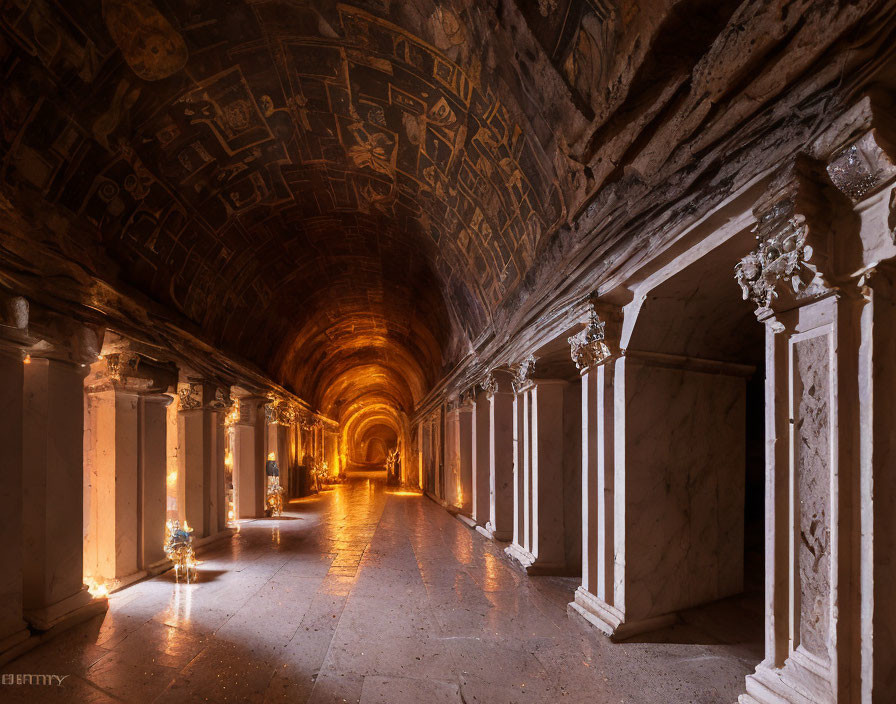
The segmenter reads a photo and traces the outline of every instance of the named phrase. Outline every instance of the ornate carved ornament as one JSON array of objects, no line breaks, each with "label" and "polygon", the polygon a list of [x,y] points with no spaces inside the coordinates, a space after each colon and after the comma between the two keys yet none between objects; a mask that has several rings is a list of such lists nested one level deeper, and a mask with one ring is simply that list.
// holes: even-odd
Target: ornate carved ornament
[{"label": "ornate carved ornament", "polygon": [[877,130],[873,129],[848,146],[836,153],[830,160],[826,169],[833,184],[855,204],[865,199],[896,178],[896,166],[890,156],[882,146],[882,140]]},{"label": "ornate carved ornament", "polygon": [[202,407],[202,384],[198,383],[191,383],[178,389],[179,410],[182,411],[194,410]]},{"label": "ornate carved ornament", "polygon": [[233,403],[230,394],[229,388],[223,387],[216,387],[214,399],[209,404],[210,408],[218,410],[226,410],[230,408]]},{"label": "ornate carved ornament", "polygon": [[204,409],[226,412],[233,404],[228,388],[201,382],[191,382],[184,386],[180,387],[178,391],[179,407],[181,411]]},{"label": "ornate carved ornament", "polygon": [[106,376],[110,381],[120,382],[123,378],[134,376],[137,372],[140,362],[140,355],[132,352],[121,352],[104,356],[106,364]]},{"label": "ornate carved ornament", "polygon": [[480,387],[484,390],[488,397],[492,397],[498,391],[499,387],[498,381],[494,375],[493,371],[489,371],[479,383]]},{"label": "ornate carved ornament", "polygon": [[606,323],[600,319],[594,305],[590,303],[589,322],[586,328],[580,332],[568,338],[570,349],[571,358],[579,371],[603,364],[611,358],[612,354],[605,340],[606,336],[605,331]]},{"label": "ornate carved ornament", "polygon": [[827,261],[827,251],[819,252],[810,240],[823,240],[818,233],[813,237],[808,216],[816,207],[800,174],[792,174],[776,192],[776,197],[756,208],[757,223],[753,228],[758,244],[757,249],[742,259],[735,267],[735,278],[742,290],[744,300],[752,300],[757,306],[756,315],[762,317],[769,313],[782,296],[790,301],[797,301],[823,295],[833,290],[819,267]]},{"label": "ornate carved ornament", "polygon": [[531,384],[531,380],[534,373],[537,358],[533,355],[529,355],[513,368],[514,373],[514,377],[511,383],[515,393],[519,393]]}]

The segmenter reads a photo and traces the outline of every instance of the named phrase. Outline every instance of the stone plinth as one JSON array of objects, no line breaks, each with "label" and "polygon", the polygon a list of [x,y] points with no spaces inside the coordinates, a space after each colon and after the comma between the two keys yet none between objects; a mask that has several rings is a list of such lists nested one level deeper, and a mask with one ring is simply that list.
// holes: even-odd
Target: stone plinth
[{"label": "stone plinth", "polygon": [[16,349],[8,350],[0,349],[0,419],[0,474],[3,484],[3,490],[0,494],[0,534],[3,538],[0,548],[3,570],[0,576],[0,656],[28,638],[29,632],[23,619],[23,559],[22,536],[23,505],[22,501],[23,459],[22,437],[23,429],[23,381],[24,377],[22,355]]},{"label": "stone plinth", "polygon": [[507,553],[518,562],[531,574],[560,574],[567,570],[567,559],[564,493],[564,405],[564,392],[569,383],[559,380],[536,380],[515,396],[515,437],[517,464],[515,471],[516,500],[513,544],[507,548]]},{"label": "stone plinth", "polygon": [[256,397],[245,397],[240,399],[240,416],[233,429],[234,435],[234,474],[236,498],[236,513],[241,519],[264,516],[265,480],[265,426],[263,406],[267,399]]},{"label": "stone plinth", "polygon": [[214,386],[203,384],[191,384],[192,393],[186,394],[181,391],[179,418],[179,433],[181,437],[179,456],[181,478],[179,501],[186,519],[198,539],[213,536],[226,528],[225,482],[225,430],[223,422],[223,408],[216,403],[217,394]]},{"label": "stone plinth", "polygon": [[488,523],[490,516],[490,474],[489,451],[490,444],[489,425],[490,404],[487,395],[483,390],[476,395],[473,411],[472,426],[472,519],[478,526],[484,526]]},{"label": "stone plinth", "polygon": [[145,570],[166,560],[164,552],[165,530],[167,515],[167,409],[173,400],[171,396],[164,394],[140,394],[138,401],[138,418],[139,444],[138,448],[139,472],[140,540],[138,546],[138,567]]},{"label": "stone plinth", "polygon": [[486,528],[489,535],[497,540],[508,541],[513,537],[514,516],[514,396],[510,391],[497,390],[489,395],[489,518]]},{"label": "stone plinth", "polygon": [[24,553],[28,556],[23,573],[25,618],[37,629],[46,630],[68,619],[78,617],[78,612],[91,604],[91,597],[83,583],[83,380],[85,369],[73,363],[34,357],[24,370],[23,464],[26,469],[23,484],[23,505],[28,507],[23,519]]}]

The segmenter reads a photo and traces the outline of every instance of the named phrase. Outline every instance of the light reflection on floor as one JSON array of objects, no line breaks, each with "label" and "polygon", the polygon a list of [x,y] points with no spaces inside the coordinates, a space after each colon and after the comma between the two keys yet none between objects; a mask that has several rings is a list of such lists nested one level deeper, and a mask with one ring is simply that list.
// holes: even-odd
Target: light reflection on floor
[{"label": "light reflection on floor", "polygon": [[507,561],[500,544],[490,542],[425,497],[385,486],[384,474],[360,473],[316,496],[288,502],[284,517],[240,522],[238,535],[202,555],[198,584],[175,584],[171,575],[162,575],[114,594],[108,615],[71,631],[3,668],[3,672],[69,674],[64,687],[52,692],[5,688],[3,701],[128,702],[379,702],[461,702],[482,704],[613,701],[654,703],[734,701],[745,676],[760,658],[752,645],[731,641],[613,644],[566,617],[566,606],[576,585],[575,579],[527,578]]}]

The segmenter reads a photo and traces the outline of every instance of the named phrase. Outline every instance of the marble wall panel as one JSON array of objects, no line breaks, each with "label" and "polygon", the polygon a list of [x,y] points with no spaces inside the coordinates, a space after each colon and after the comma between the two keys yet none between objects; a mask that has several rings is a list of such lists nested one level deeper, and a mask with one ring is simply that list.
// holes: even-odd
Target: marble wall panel
[{"label": "marble wall panel", "polygon": [[831,377],[830,342],[827,335],[822,334],[796,340],[793,344],[794,404],[793,446],[796,480],[798,522],[797,553],[799,588],[799,610],[798,644],[822,659],[827,659],[827,643],[830,625],[831,571]]},{"label": "marble wall panel", "polygon": [[658,615],[737,593],[743,588],[743,510],[745,443],[745,382],[744,378],[633,364],[629,365],[626,382],[625,520],[626,610],[635,619]]}]

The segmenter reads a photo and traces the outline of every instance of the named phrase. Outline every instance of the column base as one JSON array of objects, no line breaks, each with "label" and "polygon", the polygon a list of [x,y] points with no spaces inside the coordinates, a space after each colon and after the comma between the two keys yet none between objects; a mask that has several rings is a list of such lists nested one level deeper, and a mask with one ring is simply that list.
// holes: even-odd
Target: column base
[{"label": "column base", "polygon": [[534,576],[565,575],[567,571],[566,566],[563,564],[540,561],[530,552],[515,544],[511,544],[509,547],[505,548],[505,553],[523,569],[528,576]]},{"label": "column base", "polygon": [[[4,665],[25,653],[55,637],[61,633],[90,619],[105,613],[108,608],[108,600],[104,598],[89,598],[89,594],[85,589],[83,593],[88,595],[88,602],[56,618],[48,628],[40,629],[36,632],[26,632],[26,638],[7,648],[0,650],[0,665]],[[68,598],[49,608],[53,609],[69,602]],[[48,611],[46,609],[29,612]],[[75,596],[80,598],[80,593]]]},{"label": "column base", "polygon": [[72,618],[86,608],[98,603],[103,603],[102,612],[108,607],[106,598],[94,599],[84,585],[81,590],[75,594],[49,606],[36,609],[25,609],[24,614],[25,620],[34,628],[41,631],[49,630]]},{"label": "column base", "polygon": [[169,558],[164,558],[154,563],[153,563],[146,567],[147,577],[153,577],[159,575],[173,567],[173,563]]},{"label": "column base", "polygon": [[467,526],[472,529],[476,529],[477,525],[473,519],[461,513],[457,513],[455,517]]},{"label": "column base", "polygon": [[[20,644],[28,640],[31,636],[30,630],[26,627],[22,627],[21,630],[8,635],[0,641],[0,663],[6,662],[17,655]],[[11,652],[14,653],[10,658],[5,658],[6,654]]]},{"label": "column base", "polygon": [[148,570],[141,570],[125,576],[108,580],[109,592],[112,593],[120,590],[149,576]]},{"label": "column base", "polygon": [[574,601],[569,603],[567,607],[568,617],[579,616],[591,625],[597,628],[615,642],[622,641],[647,632],[653,631],[673,625],[678,619],[675,613],[668,614],[637,620],[625,620],[625,614],[618,609],[606,603],[580,586],[575,592]]},{"label": "column base", "polygon": [[482,526],[477,526],[478,531],[490,539],[503,542],[509,542],[512,538],[512,531],[506,531],[495,530],[494,524],[488,521],[483,528]]},{"label": "column base", "polygon": [[833,704],[837,701],[833,693],[828,671],[825,665],[806,653],[798,649],[785,662],[784,667],[776,668],[764,661],[758,665],[754,673],[746,677],[746,693],[739,697],[738,704]]},{"label": "column base", "polygon": [[237,528],[226,528],[215,534],[201,538],[194,539],[193,544],[194,550],[198,550],[199,548],[203,548],[208,545],[233,536],[237,532]]}]

